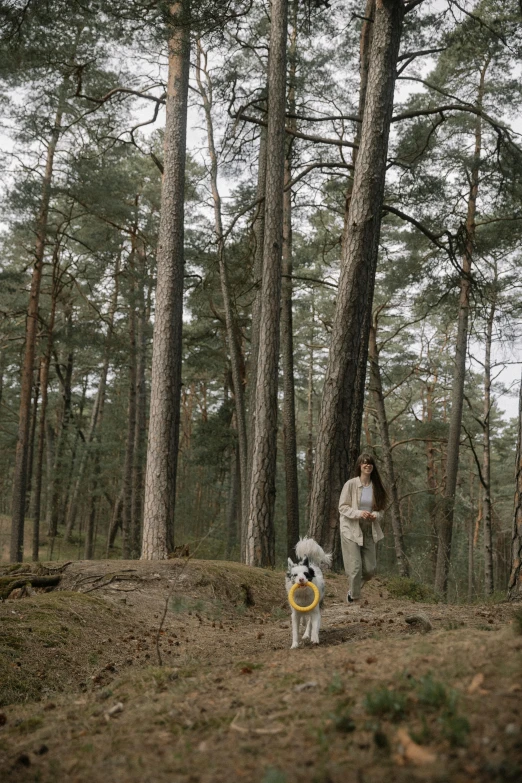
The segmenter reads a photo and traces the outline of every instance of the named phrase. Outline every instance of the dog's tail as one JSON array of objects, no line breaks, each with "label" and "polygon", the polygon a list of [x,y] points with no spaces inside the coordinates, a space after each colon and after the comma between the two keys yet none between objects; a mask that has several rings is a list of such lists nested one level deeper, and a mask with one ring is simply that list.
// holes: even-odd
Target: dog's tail
[{"label": "dog's tail", "polygon": [[299,559],[306,557],[319,565],[331,566],[332,562],[332,553],[325,553],[321,546],[312,538],[305,537],[300,539],[295,548],[296,554]]}]

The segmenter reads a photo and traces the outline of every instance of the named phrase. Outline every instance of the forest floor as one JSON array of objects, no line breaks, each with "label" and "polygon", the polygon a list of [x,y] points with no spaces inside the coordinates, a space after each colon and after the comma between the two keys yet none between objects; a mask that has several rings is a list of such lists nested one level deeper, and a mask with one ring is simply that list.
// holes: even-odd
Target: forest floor
[{"label": "forest floor", "polygon": [[[367,584],[361,604],[350,608],[345,602],[346,583],[343,576],[328,575],[320,645],[290,650],[291,629],[282,573],[223,562],[174,559],[162,562],[100,561],[46,564],[41,571],[62,567],[62,580],[57,590],[9,598],[0,604],[0,772],[1,781],[148,783],[216,783],[227,781],[290,783],[303,779],[319,783],[385,783],[413,781],[520,781],[522,777],[522,640],[512,606],[505,603],[477,605],[424,604],[391,597],[384,579]],[[431,631],[405,621],[409,615],[429,617]],[[24,563],[21,572],[37,566]]]}]

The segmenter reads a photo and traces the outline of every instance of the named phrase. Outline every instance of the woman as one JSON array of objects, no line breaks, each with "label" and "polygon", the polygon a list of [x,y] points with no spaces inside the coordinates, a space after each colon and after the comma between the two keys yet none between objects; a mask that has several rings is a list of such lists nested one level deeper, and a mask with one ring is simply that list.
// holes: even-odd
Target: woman
[{"label": "woman", "polygon": [[387,494],[380,477],[374,458],[369,453],[362,453],[357,459],[354,478],[349,480],[342,489],[339,504],[341,541],[344,566],[349,580],[349,588],[347,596],[348,603],[352,604],[360,598],[362,582],[372,578],[376,571],[376,543],[384,537],[378,520],[385,508],[387,500]]}]

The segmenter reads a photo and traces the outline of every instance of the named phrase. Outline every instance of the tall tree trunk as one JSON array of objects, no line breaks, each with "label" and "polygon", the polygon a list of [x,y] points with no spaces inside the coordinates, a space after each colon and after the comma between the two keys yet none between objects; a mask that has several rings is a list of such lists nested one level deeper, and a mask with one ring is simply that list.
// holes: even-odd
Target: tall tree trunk
[{"label": "tall tree trunk", "polygon": [[[342,487],[348,478],[353,475],[356,461],[360,451],[368,352],[367,337],[371,319],[370,311],[367,322],[362,327],[355,383],[353,376],[348,372],[343,382],[343,396],[334,446],[333,467],[331,476],[329,525],[326,548],[333,553],[333,565],[336,570],[341,570],[342,564],[338,503]],[[359,62],[360,78],[358,114],[359,120],[354,141],[359,146],[365,107],[373,32],[376,0],[366,0],[360,38],[360,58]],[[346,199],[343,244],[347,236],[349,208],[353,190],[353,185],[348,191]],[[358,150],[357,146],[352,149],[352,165],[356,165]]]},{"label": "tall tree trunk", "polygon": [[[470,190],[467,207],[466,230],[466,240],[461,271],[455,360],[452,384],[450,422],[448,435],[445,486],[440,511],[435,589],[439,593],[446,596],[451,554],[455,498],[457,482],[465,379],[472,264],[476,230],[476,203],[479,186],[480,162],[482,143],[482,117],[477,117],[475,125],[475,147],[470,179]],[[477,109],[482,110],[485,76],[489,61],[489,57],[481,70],[477,99]]]},{"label": "tall tree trunk", "polygon": [[118,255],[115,266],[113,290],[107,318],[107,335],[103,362],[100,373],[97,393],[93,405],[89,427],[84,442],[72,495],[69,502],[66,523],[65,540],[70,541],[76,521],[81,490],[83,486],[87,467],[97,432],[102,423],[105,402],[107,379],[111,357],[115,315],[117,306],[119,286],[120,256]]},{"label": "tall tree trunk", "polygon": [[491,397],[491,353],[493,329],[496,307],[495,286],[494,284],[492,299],[486,323],[484,371],[484,422],[482,476],[484,490],[483,497],[483,523],[484,545],[484,588],[486,597],[492,595],[494,590],[493,553],[492,523],[491,484],[491,467],[490,418],[492,402]]},{"label": "tall tree trunk", "polygon": [[144,289],[147,270],[145,249],[141,243],[138,248],[138,256],[140,260],[139,292],[137,336],[136,418],[132,488],[132,515],[131,528],[132,558],[139,558],[141,551],[141,524],[143,500],[144,469],[146,436],[147,394],[145,375],[147,363],[147,335],[148,311]]},{"label": "tall tree trunk", "polygon": [[[235,413],[238,442],[241,508],[247,508],[248,488],[248,456],[247,429],[244,394],[244,358],[241,351],[237,321],[234,312],[227,267],[225,241],[223,233],[221,196],[218,187],[218,163],[214,140],[212,113],[212,84],[207,69],[206,56],[198,40],[198,52],[196,74],[199,90],[202,97],[207,127],[208,148],[210,160],[210,179],[214,210],[214,229],[216,234],[219,271],[225,321],[228,351],[230,356],[232,383],[234,395]],[[203,72],[207,84],[203,85],[201,76]]]},{"label": "tall tree trunk", "polygon": [[112,517],[109,527],[107,543],[107,549],[106,556],[109,558],[110,551],[114,546],[117,533],[121,526],[122,520],[123,496],[123,487],[122,487],[114,505]]},{"label": "tall tree trunk", "polygon": [[32,488],[32,483],[34,460],[34,448],[36,437],[36,433],[38,418],[38,412],[40,393],[40,374],[38,371],[36,381],[34,385],[34,394],[32,406],[30,434],[27,467],[26,500],[26,505],[25,514],[29,513]]},{"label": "tall tree trunk", "polygon": [[31,407],[31,395],[33,383],[33,369],[35,354],[40,290],[46,239],[54,159],[57,145],[60,136],[64,105],[66,85],[65,81],[60,91],[54,125],[48,145],[40,206],[36,229],[35,263],[32,276],[25,332],[25,344],[21,383],[20,406],[18,433],[13,480],[11,540],[10,547],[10,562],[21,562],[23,558],[23,546],[27,469],[30,429]]},{"label": "tall tree trunk", "polygon": [[171,22],[169,46],[169,69],[166,105],[166,123],[164,139],[164,169],[157,257],[157,282],[152,364],[152,375],[141,559],[147,560],[164,559],[174,544],[174,515],[180,420],[183,288],[184,264],[184,202],[187,108],[190,55],[190,35],[189,24],[190,0],[179,0],[171,6]]},{"label": "tall tree trunk", "polygon": [[[63,401],[61,418],[55,452],[55,462],[53,471],[52,492],[52,502],[50,525],[48,534],[51,541],[50,551],[53,552],[54,543],[58,530],[59,524],[63,521],[66,499],[63,491],[65,482],[67,441],[69,432],[69,425],[72,414],[72,378],[74,362],[74,355],[71,350],[67,356],[64,375],[62,371],[55,352],[55,368],[61,384]],[[72,322],[72,316],[69,308],[65,316],[66,322],[66,328],[67,342],[69,342]]]},{"label": "tall tree trunk", "polygon": [[84,550],[84,560],[90,560],[94,558],[95,542],[95,524],[99,498],[98,493],[98,489],[100,473],[100,456],[98,452],[94,455],[94,464],[92,473],[89,484],[89,504],[90,506],[85,535]]},{"label": "tall tree trunk", "polygon": [[[436,499],[437,487],[437,481],[434,444],[433,440],[428,439],[426,442],[426,459],[427,485],[429,496],[429,533],[430,537],[429,552],[429,556],[432,576],[434,580],[436,568],[437,550],[437,503]],[[437,381],[436,376],[434,382],[426,384],[426,422],[430,425],[433,421],[433,394]]]},{"label": "tall tree trunk", "polygon": [[309,523],[310,507],[310,499],[312,486],[313,470],[313,437],[314,433],[313,426],[314,421],[313,412],[314,382],[314,364],[315,314],[315,300],[313,292],[312,294],[312,317],[310,331],[309,360],[308,373],[307,404],[307,443],[305,461],[305,468],[307,483],[307,498],[306,509],[307,523]]},{"label": "tall tree trunk", "polygon": [[[260,134],[258,165],[258,176],[256,194],[257,205],[253,228],[254,251],[252,275],[254,283],[255,296],[252,306],[250,350],[246,395],[246,405],[248,413],[248,432],[253,433],[255,429],[255,397],[257,378],[261,308],[261,293],[265,220],[266,163],[267,155],[267,135],[266,128],[262,126]],[[249,497],[242,509],[240,535],[241,533],[241,562],[247,562],[247,552],[246,548],[248,528]],[[251,482],[253,450],[253,437],[249,437],[248,442],[247,487],[250,488]]]},{"label": "tall tree trunk", "polygon": [[39,558],[39,537],[41,510],[41,496],[44,452],[46,435],[46,422],[48,395],[49,372],[53,346],[55,317],[56,311],[59,244],[56,243],[53,255],[51,303],[47,333],[47,347],[40,365],[40,377],[41,399],[37,452],[35,471],[33,511],[33,533],[32,560],[36,562]]},{"label": "tall tree trunk", "polygon": [[268,115],[264,245],[258,363],[255,402],[255,422],[246,553],[248,564],[262,566],[275,564],[275,542],[274,519],[277,434],[277,402],[280,323],[281,270],[285,144],[286,60],[288,0],[273,0],[271,9],[270,48],[268,82]]},{"label": "tall tree trunk", "polygon": [[511,570],[508,585],[507,598],[511,601],[522,601],[522,379],[521,381],[519,400],[518,433],[516,458],[515,475],[515,492],[513,525],[511,555]]},{"label": "tall tree trunk", "polygon": [[469,493],[471,510],[468,525],[468,601],[470,604],[473,600],[474,590],[474,481],[475,475],[472,470],[471,459],[472,459],[470,454],[470,466],[469,470],[470,478],[470,484]]},{"label": "tall tree trunk", "polygon": [[[283,408],[282,412],[283,442],[286,488],[287,554],[291,559],[295,554],[295,546],[299,538],[299,496],[298,485],[294,366],[293,329],[293,294],[292,275],[293,271],[292,224],[292,194],[290,186],[292,178],[292,136],[287,136],[287,150],[284,165],[283,229],[281,301],[281,354],[283,377]],[[296,112],[297,23],[298,5],[297,0],[291,0],[290,11],[291,31],[288,54],[288,112],[291,116],[290,125],[294,130],[297,122],[292,117]]]},{"label": "tall tree trunk", "polygon": [[398,0],[379,0],[376,7],[360,144],[356,160],[353,186],[345,228],[338,295],[323,393],[317,442],[311,503],[310,535],[328,547],[332,546],[338,534],[338,514],[333,518],[333,488],[339,431],[343,439],[342,447],[348,456],[353,444],[345,441],[354,439],[360,426],[350,415],[357,406],[357,372],[366,367],[368,340],[378,251],[389,133],[392,112],[396,69],[403,18],[403,4]]},{"label": "tall tree trunk", "polygon": [[396,558],[400,575],[405,577],[409,576],[409,566],[405,550],[401,512],[397,486],[387,417],[384,398],[379,361],[379,352],[377,344],[377,318],[375,318],[370,330],[369,343],[370,375],[370,392],[372,393],[383,453],[383,457],[388,484],[388,489],[391,501],[390,510]]},{"label": "tall tree trunk", "polygon": [[48,533],[51,529],[52,523],[53,492],[54,480],[54,467],[56,463],[56,439],[55,430],[49,421],[45,422],[45,453],[46,463],[45,514],[45,523]]},{"label": "tall tree trunk", "polygon": [[132,228],[131,245],[131,250],[128,262],[128,302],[129,310],[128,325],[129,347],[128,384],[127,433],[124,465],[123,472],[123,485],[124,489],[123,498],[122,523],[122,559],[129,559],[132,555],[132,493],[134,469],[137,412],[136,408],[137,396],[137,355],[136,344],[137,334],[136,311],[136,263],[139,195],[135,199],[135,207],[136,213],[135,222]]},{"label": "tall tree trunk", "polygon": [[230,560],[238,539],[238,513],[240,509],[239,494],[240,488],[239,465],[239,457],[238,448],[236,447],[231,455],[230,464],[230,484],[227,513],[226,555],[226,559]]}]

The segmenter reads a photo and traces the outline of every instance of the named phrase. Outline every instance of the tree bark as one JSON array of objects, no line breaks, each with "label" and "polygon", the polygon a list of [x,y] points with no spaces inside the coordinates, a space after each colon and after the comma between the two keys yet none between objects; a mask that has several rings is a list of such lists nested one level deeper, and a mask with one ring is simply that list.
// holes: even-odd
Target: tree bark
[{"label": "tree bark", "polygon": [[39,558],[39,538],[41,507],[41,497],[43,466],[46,432],[46,421],[48,397],[49,369],[52,354],[57,297],[57,285],[59,250],[59,244],[56,243],[53,255],[52,278],[51,303],[47,333],[47,347],[40,365],[40,377],[41,399],[35,476],[34,484],[33,519],[33,531],[32,560],[36,562]]},{"label": "tree bark", "polygon": [[486,323],[484,371],[484,421],[482,475],[482,480],[484,489],[483,498],[483,525],[484,547],[484,589],[486,597],[492,595],[494,589],[492,518],[491,487],[491,465],[490,418],[492,402],[491,397],[491,349],[496,306],[495,288],[496,282],[495,278],[491,302]]},{"label": "tree bark", "polygon": [[[69,430],[69,425],[72,413],[72,378],[74,362],[74,355],[71,350],[67,356],[64,375],[63,375],[55,352],[55,368],[61,384],[63,401],[61,418],[55,453],[55,461],[53,470],[51,510],[50,525],[48,534],[51,541],[50,552],[52,553],[59,525],[65,515],[64,508],[66,501],[63,490],[65,482],[66,460],[65,455]],[[67,343],[70,339],[72,317],[69,307],[65,315],[66,324],[65,329]]]},{"label": "tree bark", "polygon": [[323,545],[330,546],[338,534],[338,513],[333,522],[333,478],[336,468],[337,436],[340,429],[344,441],[341,445],[348,456],[353,443],[346,443],[347,435],[352,442],[361,424],[352,420],[351,411],[357,407],[357,373],[365,371],[382,210],[390,123],[392,112],[396,69],[403,18],[403,4],[398,0],[379,0],[376,7],[361,138],[355,166],[353,186],[345,228],[338,295],[322,401],[317,441],[311,504],[310,534]]},{"label": "tree bark", "polygon": [[239,465],[239,459],[238,448],[236,447],[233,452],[230,459],[230,484],[227,513],[226,557],[227,561],[231,559],[232,553],[237,543],[238,535],[238,513],[240,509],[239,494],[240,488]]},{"label": "tree bark", "polygon": [[314,432],[313,425],[314,421],[313,410],[314,386],[314,358],[315,318],[315,306],[314,293],[312,293],[312,299],[310,336],[309,355],[308,377],[307,400],[307,445],[305,459],[305,470],[307,482],[307,497],[306,508],[307,524],[309,524],[310,512],[310,501],[312,485],[314,457],[313,452],[314,441],[313,440]]},{"label": "tree bark", "polygon": [[262,566],[275,564],[275,543],[274,520],[276,457],[277,439],[277,400],[280,327],[281,270],[285,141],[286,61],[288,0],[273,0],[271,10],[270,45],[268,83],[267,167],[266,175],[265,219],[259,348],[255,403],[255,422],[246,553],[248,564]]},{"label": "tree bark", "polygon": [[128,262],[128,305],[129,309],[128,326],[129,347],[128,382],[127,433],[123,475],[122,543],[122,559],[128,559],[132,558],[132,493],[135,453],[136,423],[137,362],[136,341],[137,336],[136,311],[136,262],[139,196],[135,196],[135,203],[136,214],[131,237],[131,250]]},{"label": "tree bark", "polygon": [[513,520],[511,570],[508,585],[507,598],[511,601],[522,601],[522,379],[521,382],[519,400],[518,435],[515,472],[515,486],[514,515]]},{"label": "tree bark", "polygon": [[[196,76],[206,118],[208,146],[210,161],[210,179],[214,210],[214,228],[216,236],[220,281],[225,319],[227,344],[230,360],[238,444],[241,508],[247,508],[248,488],[248,455],[247,432],[244,392],[245,364],[240,345],[238,328],[233,306],[228,274],[225,243],[223,232],[221,199],[218,187],[218,161],[215,147],[212,114],[212,86],[206,66],[206,56],[199,41]],[[207,85],[203,85],[201,76],[204,72]]]},{"label": "tree bark", "polygon": [[[281,354],[283,377],[283,400],[282,421],[286,490],[287,556],[291,558],[295,555],[295,546],[299,539],[299,494],[298,485],[294,366],[293,327],[293,295],[292,276],[293,272],[292,225],[292,194],[290,186],[292,178],[292,137],[287,135],[287,148],[284,166],[283,223],[281,306]],[[288,53],[288,112],[291,116],[296,114],[297,21],[298,0],[292,0],[290,10],[291,32]],[[290,119],[290,127],[296,128],[295,119]]]},{"label": "tree bark", "polygon": [[141,523],[143,503],[144,465],[145,459],[147,402],[147,391],[145,375],[147,363],[147,337],[148,311],[147,300],[150,295],[150,290],[146,298],[144,289],[147,270],[145,250],[141,242],[138,248],[138,256],[140,260],[139,293],[137,340],[136,418],[132,488],[132,515],[131,526],[132,558],[139,558],[141,551]]},{"label": "tree bark", "polygon": [[[455,361],[452,383],[450,423],[448,437],[446,467],[446,481],[441,506],[438,534],[438,543],[435,588],[438,593],[446,596],[451,553],[455,498],[457,481],[465,378],[472,265],[476,230],[476,203],[479,186],[480,160],[482,145],[482,119],[478,116],[475,125],[475,146],[470,178],[470,190],[467,207],[466,230],[466,239],[461,270]],[[477,98],[477,109],[482,110],[485,76],[489,61],[489,57],[481,70]]]},{"label": "tree bark", "polygon": [[179,445],[182,347],[183,278],[184,274],[184,200],[188,87],[190,59],[189,0],[179,0],[171,6],[171,22],[169,43],[169,68],[166,103],[166,123],[164,141],[164,167],[157,258],[157,284],[153,347],[150,409],[141,558],[146,560],[165,559],[174,545],[174,514],[178,452]]},{"label": "tree bark", "polygon": [[390,510],[396,557],[400,576],[409,577],[409,565],[405,550],[401,512],[396,478],[383,391],[379,361],[379,352],[377,344],[377,318],[375,318],[370,330],[369,345],[370,373],[370,391],[373,397],[383,454],[383,458],[391,503]]},{"label": "tree bark", "polygon": [[[342,567],[338,502],[341,491],[346,480],[353,475],[356,461],[360,451],[368,352],[367,335],[371,320],[371,312],[368,312],[368,322],[362,327],[355,383],[352,375],[348,373],[343,382],[343,397],[334,446],[333,469],[331,477],[329,525],[327,539],[325,543],[326,548],[333,553],[333,568],[340,571]],[[358,120],[352,153],[352,165],[356,166],[366,99],[376,0],[366,0],[360,38],[360,78]],[[345,208],[345,223],[343,235],[343,244],[347,236],[347,221],[353,189],[349,188]]]},{"label": "tree bark", "polygon": [[26,500],[26,506],[25,513],[28,514],[30,509],[30,504],[32,489],[32,484],[34,461],[34,448],[36,437],[36,433],[38,418],[38,412],[40,393],[40,374],[38,370],[36,381],[34,385],[31,419],[29,446],[27,465]]},{"label": "tree bark", "polygon": [[[261,307],[261,288],[263,264],[263,255],[265,220],[266,163],[267,149],[266,127],[261,127],[258,163],[258,177],[256,195],[257,205],[253,228],[254,247],[253,266],[252,272],[255,294],[252,306],[250,350],[246,392],[246,402],[248,421],[248,432],[253,434],[255,427],[255,396],[257,377]],[[247,563],[246,547],[248,526],[249,497],[242,509],[241,526],[241,561]],[[249,437],[248,442],[247,487],[250,488],[251,483],[253,448],[253,438]]]},{"label": "tree bark", "polygon": [[26,487],[31,413],[31,395],[33,383],[33,369],[35,354],[40,290],[46,239],[54,158],[61,130],[65,96],[65,81],[60,92],[53,128],[47,149],[46,164],[43,178],[42,193],[36,231],[35,263],[32,276],[25,332],[25,344],[21,383],[20,406],[18,433],[13,480],[11,540],[10,547],[10,562],[19,562],[23,561],[23,547]]},{"label": "tree bark", "polygon": [[123,489],[122,487],[114,505],[113,512],[109,528],[107,542],[107,550],[106,555],[109,559],[110,551],[114,546],[115,541],[118,530],[121,526],[122,519],[123,497]]}]

